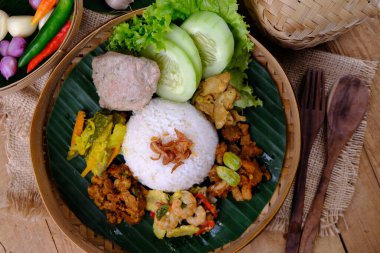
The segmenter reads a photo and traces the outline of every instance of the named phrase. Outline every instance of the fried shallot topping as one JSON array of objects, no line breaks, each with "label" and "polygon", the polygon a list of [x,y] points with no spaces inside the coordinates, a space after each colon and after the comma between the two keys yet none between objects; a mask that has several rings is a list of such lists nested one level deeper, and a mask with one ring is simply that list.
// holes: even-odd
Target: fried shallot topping
[{"label": "fried shallot topping", "polygon": [[177,168],[183,164],[183,161],[190,157],[192,153],[191,149],[193,142],[189,139],[181,132],[175,128],[176,136],[177,134],[177,139],[172,140],[166,143],[163,143],[162,139],[158,137],[152,137],[150,147],[152,151],[158,154],[158,158],[151,157],[152,160],[159,160],[161,157],[163,165],[166,165],[170,163],[174,163],[174,167],[173,167],[171,172],[173,173]]}]

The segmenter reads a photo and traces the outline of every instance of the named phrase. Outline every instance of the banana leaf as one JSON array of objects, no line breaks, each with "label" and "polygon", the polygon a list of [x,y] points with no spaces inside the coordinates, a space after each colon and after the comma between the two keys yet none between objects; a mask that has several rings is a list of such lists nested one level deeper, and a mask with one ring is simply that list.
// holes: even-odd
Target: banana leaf
[{"label": "banana leaf", "polygon": [[[158,252],[208,252],[216,249],[240,237],[245,230],[255,221],[272,196],[280,177],[286,144],[286,128],[285,115],[278,91],[274,82],[266,69],[254,60],[250,63],[248,71],[249,83],[253,86],[256,95],[263,99],[263,107],[245,109],[245,114],[249,123],[252,137],[265,152],[259,161],[266,164],[272,175],[272,180],[261,183],[255,190],[252,200],[244,202],[237,202],[230,196],[219,204],[220,211],[215,228],[211,232],[196,237],[168,238],[161,240],[154,236],[152,226],[153,221],[147,213],[142,222],[133,226],[123,223],[116,225],[107,224],[105,212],[99,210],[87,194],[87,190],[92,174],[90,173],[84,179],[80,175],[86,165],[83,158],[77,157],[70,161],[65,160],[69,149],[71,136],[77,112],[82,109],[91,114],[101,109],[98,103],[99,99],[92,81],[92,70],[91,66],[92,58],[105,52],[105,45],[101,45],[86,56],[77,64],[63,84],[48,120],[46,131],[49,169],[62,196],[68,206],[84,224],[92,229],[97,233],[109,239],[130,252]],[[118,157],[118,162],[122,162],[122,157]]]}]

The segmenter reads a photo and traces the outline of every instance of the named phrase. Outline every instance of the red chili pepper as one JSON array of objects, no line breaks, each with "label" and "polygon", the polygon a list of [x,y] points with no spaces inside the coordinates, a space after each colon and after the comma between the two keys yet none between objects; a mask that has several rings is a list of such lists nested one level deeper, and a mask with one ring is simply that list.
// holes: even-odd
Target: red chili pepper
[{"label": "red chili pepper", "polygon": [[155,217],[155,212],[151,211],[149,214],[151,217],[152,218],[154,219]]},{"label": "red chili pepper", "polygon": [[41,62],[46,58],[55,52],[60,47],[64,40],[68,32],[71,25],[71,21],[69,19],[66,23],[50,42],[47,44],[45,48],[28,63],[27,69],[27,73],[29,73]]},{"label": "red chili pepper", "polygon": [[214,226],[215,226],[215,222],[212,220],[206,220],[202,225],[200,229],[193,235],[198,236],[201,234],[205,232],[207,232],[211,231]]},{"label": "red chili pepper", "polygon": [[212,215],[216,218],[217,216],[217,211],[215,206],[209,202],[209,201],[202,193],[198,193],[196,196],[200,201],[200,203],[203,203],[205,208],[210,211]]}]

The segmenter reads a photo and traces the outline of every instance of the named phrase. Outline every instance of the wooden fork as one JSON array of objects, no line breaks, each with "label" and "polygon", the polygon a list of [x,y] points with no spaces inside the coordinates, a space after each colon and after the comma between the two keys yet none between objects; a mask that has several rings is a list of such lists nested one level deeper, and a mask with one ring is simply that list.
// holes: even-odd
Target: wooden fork
[{"label": "wooden fork", "polygon": [[286,253],[298,253],[301,236],[301,232],[305,193],[305,189],[307,173],[308,161],[312,145],[325,119],[326,103],[324,83],[324,76],[322,70],[308,70],[305,75],[304,79],[303,90],[300,94],[299,104],[301,127],[301,157],[297,172],[292,205],[292,209],[287,236]]}]

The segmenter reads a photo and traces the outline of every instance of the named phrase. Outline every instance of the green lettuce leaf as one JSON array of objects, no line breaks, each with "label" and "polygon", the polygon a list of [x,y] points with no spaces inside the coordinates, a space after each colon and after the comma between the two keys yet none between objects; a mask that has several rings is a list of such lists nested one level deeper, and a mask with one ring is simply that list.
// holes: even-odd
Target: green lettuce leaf
[{"label": "green lettuce leaf", "polygon": [[253,106],[255,107],[260,106],[262,106],[262,102],[260,99],[253,95],[253,88],[247,82],[247,74],[238,69],[232,69],[231,71],[230,69],[231,78],[230,83],[231,81],[232,86],[238,90],[240,95],[240,99],[236,101],[235,100],[234,106],[242,109]]},{"label": "green lettuce leaf", "polygon": [[183,21],[188,18],[191,14],[201,11],[208,11],[216,13],[224,19],[229,26],[234,37],[235,43],[234,54],[231,61],[226,69],[232,69],[236,68],[244,71],[248,66],[250,60],[253,44],[248,37],[248,26],[244,21],[242,16],[237,13],[238,6],[235,0],[158,0],[146,9],[142,17],[134,17],[131,22],[119,25],[115,27],[109,42],[109,49],[114,51],[125,52],[133,52],[137,53],[151,44],[155,45],[157,51],[164,48],[160,41],[163,39],[164,33],[170,31],[169,24],[173,21]]},{"label": "green lettuce leaf", "polygon": [[162,43],[165,34],[171,30],[169,26],[171,22],[171,16],[165,16],[158,18],[154,16],[148,16],[144,14],[143,18],[135,16],[131,21],[120,24],[114,27],[113,33],[109,39],[108,49],[114,51],[126,53],[138,53],[144,49],[150,44],[156,45],[157,50],[165,49]]}]

